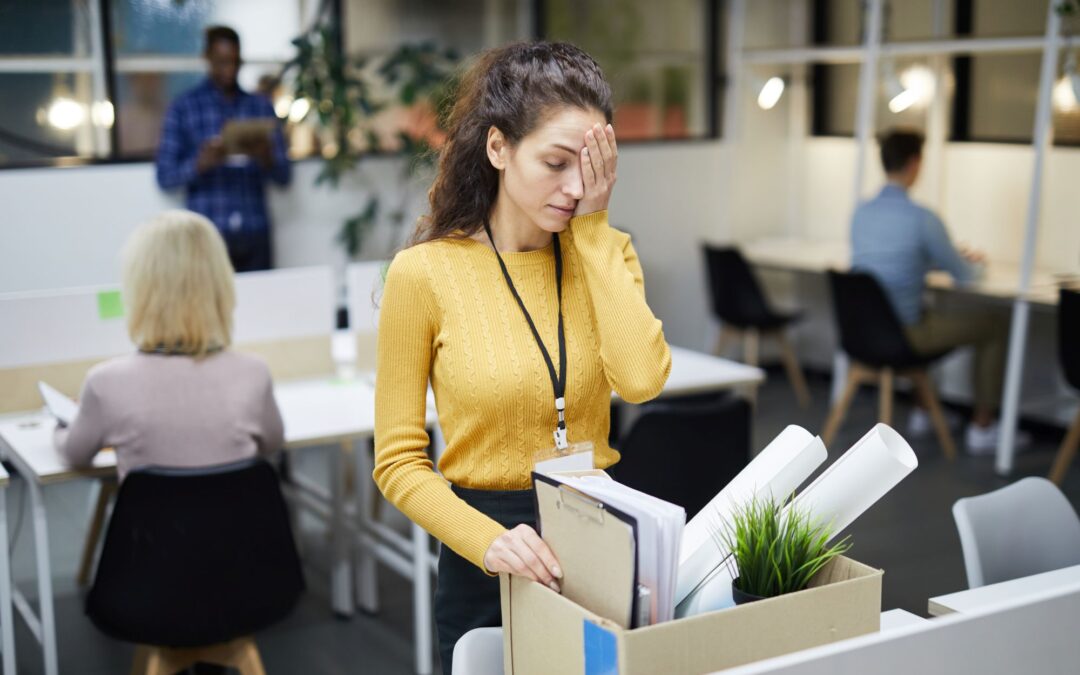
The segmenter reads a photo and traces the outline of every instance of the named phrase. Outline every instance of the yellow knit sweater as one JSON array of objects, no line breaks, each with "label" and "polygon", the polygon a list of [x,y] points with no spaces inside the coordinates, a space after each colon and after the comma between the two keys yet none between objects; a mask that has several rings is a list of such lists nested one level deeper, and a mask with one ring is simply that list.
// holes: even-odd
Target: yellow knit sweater
[{"label": "yellow knit sweater", "polygon": [[[557,418],[550,375],[526,321],[503,278],[494,251],[473,239],[443,239],[416,245],[397,254],[388,271],[381,306],[378,345],[374,478],[384,495],[406,515],[459,554],[482,568],[484,553],[505,528],[456,497],[445,480],[465,488],[499,490],[528,489],[536,451],[551,447]],[[660,322],[646,305],[641,267],[628,235],[608,226],[606,210],[572,219],[569,230],[560,236],[564,256],[563,303],[567,356],[566,415],[569,442],[592,441],[598,467],[607,468],[620,457],[607,443],[612,389],[630,403],[651,399],[661,391],[670,371],[670,352]],[[514,283],[558,369],[556,280],[551,246],[536,251],[502,254]],[[426,394],[429,380],[435,395],[439,420],[446,443],[436,474],[425,450],[430,441],[425,430]]]}]

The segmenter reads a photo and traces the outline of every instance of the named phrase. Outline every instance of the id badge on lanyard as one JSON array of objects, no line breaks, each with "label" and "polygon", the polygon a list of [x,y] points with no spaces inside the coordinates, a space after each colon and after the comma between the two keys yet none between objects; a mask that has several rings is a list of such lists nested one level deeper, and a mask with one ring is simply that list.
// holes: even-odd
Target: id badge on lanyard
[{"label": "id badge on lanyard", "polygon": [[591,470],[595,468],[594,461],[594,446],[592,442],[587,441],[568,444],[565,448],[553,447],[537,451],[534,457],[534,469],[537,473],[546,474],[557,472]]},{"label": "id badge on lanyard", "polygon": [[590,442],[568,443],[565,419],[565,399],[561,397],[555,400],[558,417],[558,423],[553,433],[555,446],[537,452],[534,457],[534,471],[544,474],[567,471],[581,471],[594,469],[594,445]]}]

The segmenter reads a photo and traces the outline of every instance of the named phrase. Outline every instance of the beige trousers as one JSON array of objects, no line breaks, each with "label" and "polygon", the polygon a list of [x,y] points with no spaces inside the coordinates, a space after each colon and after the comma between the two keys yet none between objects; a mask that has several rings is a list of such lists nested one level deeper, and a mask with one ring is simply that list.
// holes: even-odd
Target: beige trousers
[{"label": "beige trousers", "polygon": [[996,411],[1001,399],[1008,333],[1008,322],[1004,316],[994,313],[947,314],[930,309],[926,311],[919,323],[906,327],[905,332],[912,347],[922,355],[970,345],[975,348],[974,377],[974,394],[976,407]]}]

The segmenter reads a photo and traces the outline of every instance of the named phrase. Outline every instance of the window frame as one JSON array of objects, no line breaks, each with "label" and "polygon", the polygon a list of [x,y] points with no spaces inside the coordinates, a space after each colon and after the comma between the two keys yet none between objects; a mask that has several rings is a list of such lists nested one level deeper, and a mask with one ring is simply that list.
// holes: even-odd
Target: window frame
[{"label": "window frame", "polygon": [[[705,101],[705,120],[706,130],[704,134],[673,138],[662,137],[645,139],[620,140],[619,144],[624,147],[649,146],[672,144],[695,144],[715,142],[722,139],[721,122],[720,115],[723,108],[722,97],[726,95],[727,78],[723,74],[719,60],[722,55],[721,37],[722,0],[702,0],[705,15],[703,23],[704,38],[702,78],[703,94]],[[553,39],[548,34],[545,18],[547,14],[548,0],[533,0],[533,37],[538,40]]]},{"label": "window frame", "polygon": [[[0,163],[0,171],[42,168],[64,168],[90,166],[153,163],[153,156],[119,156],[121,113],[117,100],[119,75],[140,71],[137,61],[145,57],[131,57],[131,63],[125,64],[128,59],[118,57],[113,43],[112,8],[113,0],[88,0],[87,6],[90,12],[91,52],[90,56],[28,56],[0,57],[0,73],[69,72],[55,65],[70,66],[70,72],[89,73],[92,78],[103,80],[104,99],[113,106],[114,123],[105,131],[106,145],[103,155],[46,157]],[[720,67],[722,0],[703,0],[705,13],[704,32],[703,69],[706,133],[680,138],[662,138],[622,141],[623,146],[649,146],[663,144],[697,144],[721,139],[721,114],[727,81]],[[543,40],[546,0],[533,0],[532,5],[533,36]],[[201,61],[199,55],[187,56],[154,56],[154,65],[170,62]],[[329,9],[344,29],[344,8],[341,0],[331,0]],[[284,62],[260,60],[244,62],[256,65],[284,65]],[[396,154],[386,151],[375,151],[373,157]],[[95,41],[100,47],[100,54],[93,53]],[[312,156],[298,161],[320,160]]]},{"label": "window frame", "polygon": [[[994,53],[982,51],[952,54],[948,60],[948,69],[954,84],[947,128],[946,143],[989,143],[1005,145],[1032,145],[1030,134],[1016,137],[976,136],[971,133],[970,114],[973,96],[971,72],[973,58],[979,54]],[[832,132],[824,128],[824,122],[828,117],[833,103],[819,84],[828,80],[828,62],[815,62],[809,64],[811,94],[809,108],[810,117],[809,138],[854,138],[855,134]],[[992,40],[996,38],[980,38],[973,36],[974,0],[953,0],[953,33],[942,40]],[[809,42],[812,50],[827,50],[832,48],[827,42],[827,0],[812,0]],[[1021,50],[999,53],[1040,53],[1045,47],[1045,36],[1041,34],[1022,36],[1016,39],[1036,40],[1044,44],[1040,50]],[[1071,148],[1080,147],[1080,139],[1064,141],[1054,137],[1052,147]],[[881,58],[888,58],[887,47],[904,43],[899,41],[889,42],[883,40]],[[853,62],[862,65],[865,54],[861,43],[856,48],[860,56]],[[934,42],[933,38],[916,42]],[[1066,49],[1068,45],[1064,44],[1059,48]]]},{"label": "window frame", "polygon": [[[113,107],[114,122],[105,133],[108,139],[105,155],[49,157],[0,163],[0,171],[40,168],[65,168],[89,166],[154,163],[153,155],[119,156],[119,132],[121,112],[116,100],[119,75],[132,72],[143,72],[139,65],[175,64],[166,70],[188,62],[200,64],[199,72],[206,70],[200,55],[185,55],[118,58],[112,40],[112,0],[86,0],[90,15],[91,51],[90,56],[16,56],[11,58],[0,56],[0,73],[89,73],[92,78],[102,77],[105,98]],[[245,60],[245,65],[284,66],[286,62],[274,60]],[[342,18],[342,4],[340,0],[331,0],[328,9],[340,22]],[[68,65],[72,68],[47,68],[52,64]],[[100,43],[100,54],[94,54],[94,42]],[[177,68],[177,72],[194,72],[189,68]],[[15,69],[9,64],[21,65],[22,69]],[[152,72],[162,72],[162,68],[154,68]],[[123,65],[122,61],[130,61],[131,65]],[[142,59],[148,64],[138,64]],[[320,159],[314,157],[298,160]]]}]

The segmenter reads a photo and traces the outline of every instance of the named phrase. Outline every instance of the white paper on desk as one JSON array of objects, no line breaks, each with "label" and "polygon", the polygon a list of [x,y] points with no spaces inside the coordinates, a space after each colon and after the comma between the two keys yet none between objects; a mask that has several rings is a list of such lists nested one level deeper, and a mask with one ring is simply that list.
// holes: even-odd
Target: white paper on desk
[{"label": "white paper on desk", "polygon": [[759,494],[770,495],[779,500],[786,500],[827,458],[827,452],[821,440],[799,426],[789,425],[763,450],[688,523],[683,533],[675,598],[676,604],[680,603],[700,585],[711,577],[728,556],[728,552],[717,546],[713,533],[722,529],[730,519],[734,509]]},{"label": "white paper on desk", "polygon": [[638,584],[648,587],[651,601],[650,622],[654,624],[674,619],[674,591],[679,547],[686,521],[685,509],[601,476],[569,476],[557,474],[550,476],[582,492],[635,518],[637,522],[637,540]]},{"label": "white paper on desk", "polygon": [[[835,537],[894,487],[918,465],[917,459],[909,444],[891,427],[880,423],[875,426],[796,497],[788,508],[795,506],[830,524]],[[725,563],[677,607],[677,616],[682,617],[734,606],[731,594],[731,583],[735,570]]]}]

